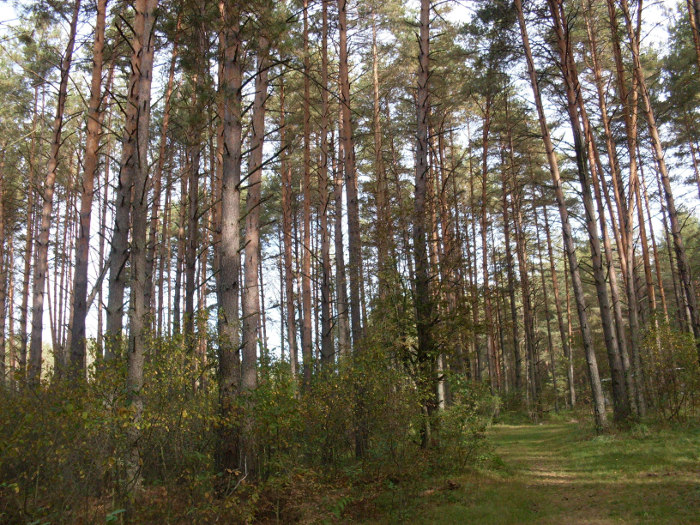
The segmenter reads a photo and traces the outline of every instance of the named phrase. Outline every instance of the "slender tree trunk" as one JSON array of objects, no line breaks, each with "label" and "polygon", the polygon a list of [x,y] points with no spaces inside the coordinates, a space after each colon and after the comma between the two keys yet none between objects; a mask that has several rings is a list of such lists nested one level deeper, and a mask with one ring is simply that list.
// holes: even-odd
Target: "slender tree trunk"
[{"label": "slender tree trunk", "polygon": [[294,284],[295,280],[294,276],[292,254],[292,246],[294,241],[292,233],[292,204],[293,198],[292,191],[292,171],[287,159],[287,149],[289,145],[286,138],[285,101],[285,90],[283,80],[280,87],[280,133],[281,151],[280,155],[282,182],[282,197],[284,261],[286,308],[289,352],[292,377],[296,379],[298,358],[297,353],[297,336],[294,297]]},{"label": "slender tree trunk", "polygon": [[[8,276],[8,289],[7,293],[8,299],[8,310],[7,317],[8,321],[9,353],[8,359],[9,372],[8,377],[4,379],[6,383],[11,389],[15,389],[16,359],[16,343],[14,322],[15,302],[15,288],[13,284],[15,255],[14,250],[14,237],[11,236],[9,240],[8,257],[8,263],[6,269]],[[0,384],[5,376],[3,375],[0,379]]]},{"label": "slender tree trunk", "polygon": [[[616,197],[618,201],[618,208],[625,209],[625,215],[621,223],[623,234],[623,250],[624,256],[620,259],[626,261],[624,266],[630,328],[630,347],[632,358],[632,371],[635,383],[633,391],[629,391],[630,401],[636,396],[637,411],[642,415],[645,411],[645,401],[643,397],[643,391],[641,363],[639,355],[639,334],[640,330],[638,316],[639,307],[636,286],[635,261],[633,232],[635,197],[638,180],[637,160],[636,156],[637,140],[638,101],[637,80],[633,76],[632,89],[628,91],[625,79],[625,72],[618,35],[617,12],[613,1],[608,0],[608,8],[613,48],[616,67],[617,84],[623,109],[629,158],[629,178],[628,201],[623,200],[622,191]],[[635,42],[639,36],[634,36]]]},{"label": "slender tree trunk", "polygon": [[311,71],[309,51],[308,20],[308,0],[303,0],[303,15],[304,31],[303,35],[304,57],[304,90],[303,109],[304,113],[303,128],[303,232],[302,255],[302,347],[303,385],[306,389],[310,388],[313,365],[312,339],[311,278],[311,189],[310,174],[311,170],[310,151],[310,103],[310,79]]},{"label": "slender tree trunk", "polygon": [[[200,86],[205,81],[204,76],[206,72],[205,68],[201,63],[194,66],[194,70],[191,74],[192,94],[188,131],[186,131],[187,139],[186,155],[188,159],[189,169],[187,173],[188,179],[187,208],[187,230],[184,262],[185,266],[185,305],[183,319],[183,342],[188,355],[193,356],[196,347],[195,320],[196,269],[199,246],[199,220],[200,216],[199,191],[200,166],[203,147],[203,142],[202,134],[207,124],[202,117],[207,109],[199,94]],[[195,23],[192,29],[194,44],[199,53],[204,54],[208,43],[205,27],[200,23]],[[201,8],[193,14],[200,19],[204,19]]]},{"label": "slender tree trunk", "polygon": [[[559,288],[558,277],[555,266],[551,238],[547,207],[543,206],[547,247],[550,267],[550,271],[559,331],[563,353],[565,357],[567,365],[568,404],[572,409],[575,404],[575,396],[573,370],[571,348],[566,326],[564,322]],[[567,283],[567,292],[566,297],[568,314],[568,280]]]},{"label": "slender tree trunk", "polygon": [[654,232],[652,218],[646,184],[643,170],[641,170],[641,184],[643,191],[644,200],[650,235],[658,288],[663,310],[665,323],[670,324],[665,292],[663,285],[659,254],[658,251]]},{"label": "slender tree trunk", "polygon": [[[187,210],[186,203],[189,178],[180,173],[180,197],[178,219],[177,252],[175,262],[175,285],[173,305],[173,334],[181,334],[181,305],[183,268],[185,264],[186,234]],[[184,171],[188,170],[187,160],[186,162]]]},{"label": "slender tree trunk", "polygon": [[321,158],[318,183],[319,187],[321,244],[321,354],[322,364],[327,365],[332,364],[334,356],[331,315],[330,237],[328,225],[328,207],[329,203],[328,184],[329,147],[328,142],[329,114],[328,91],[328,0],[322,0],[322,47],[321,96],[322,100],[321,117]]},{"label": "slender tree trunk", "polygon": [[565,16],[562,0],[548,0],[552,19],[557,38],[559,52],[567,96],[567,108],[574,138],[577,169],[582,191],[586,226],[588,232],[595,285],[600,309],[601,320],[612,379],[613,400],[615,419],[619,421],[623,420],[631,413],[628,395],[624,380],[624,375],[617,336],[614,328],[601,254],[600,243],[596,229],[591,185],[589,180],[587,142],[585,135],[581,131],[581,123],[580,119],[584,119],[584,130],[586,126],[586,119],[584,111],[579,111],[583,106],[578,77],[570,44],[568,30],[563,22]]},{"label": "slender tree trunk", "polygon": [[240,380],[240,344],[238,302],[240,287],[240,233],[239,229],[242,133],[242,85],[244,61],[245,57],[240,34],[240,6],[235,2],[221,0],[219,4],[224,28],[220,38],[223,64],[220,96],[223,100],[222,130],[224,143],[222,163],[222,186],[220,272],[218,296],[220,305],[219,318],[219,406],[222,422],[218,430],[217,468],[221,473],[230,473],[224,477],[229,481],[231,474],[240,466],[239,425],[235,398]]},{"label": "slender tree trunk", "polygon": [[27,227],[23,257],[23,271],[22,298],[20,308],[19,328],[20,332],[20,349],[18,359],[18,366],[21,378],[25,378],[27,361],[27,345],[28,341],[27,332],[29,292],[31,275],[31,265],[34,242],[35,216],[34,202],[35,194],[34,186],[35,182],[35,175],[34,170],[36,155],[36,129],[38,117],[38,84],[35,88],[34,105],[32,124],[32,136],[30,146],[29,179],[29,189],[27,197],[27,209],[26,213]]},{"label": "slender tree trunk", "polygon": [[515,286],[514,263],[511,246],[510,231],[510,221],[508,207],[508,191],[506,185],[504,173],[502,204],[504,228],[504,239],[506,258],[506,267],[512,329],[513,358],[514,368],[514,383],[516,392],[522,392],[522,358],[520,352],[519,325],[518,320],[517,307],[515,297]]},{"label": "slender tree trunk", "polygon": [[554,398],[554,404],[555,412],[559,411],[558,393],[555,354],[553,343],[551,325],[551,313],[549,303],[549,297],[546,282],[543,260],[542,249],[542,245],[540,237],[540,231],[536,211],[534,214],[539,264],[539,269],[540,273],[545,315],[547,331],[548,348],[550,356],[552,383]]},{"label": "slender tree trunk", "polygon": [[[517,309],[515,301],[515,287],[514,264],[510,240],[510,224],[507,199],[507,187],[506,174],[504,170],[503,177],[503,204],[504,238],[510,302],[511,317],[513,328],[512,327],[515,379],[515,388],[517,392],[522,392],[523,385],[522,376],[522,358],[520,350],[520,342]],[[507,128],[507,135],[512,187],[510,198],[513,207],[515,206],[514,199],[514,194],[516,190],[516,171],[513,138],[510,124]],[[505,108],[507,120],[509,115],[508,111],[507,98]]]},{"label": "slender tree trunk", "polygon": [[267,98],[268,55],[269,45],[266,37],[262,35],[258,37],[257,68],[255,80],[255,94],[253,106],[251,143],[248,161],[248,188],[246,204],[244,289],[242,307],[243,319],[241,377],[241,391],[246,407],[244,426],[241,442],[242,464],[243,470],[249,478],[254,479],[258,473],[256,447],[254,436],[251,395],[257,386],[257,353],[260,325],[260,301],[257,275],[260,249],[260,213],[265,125],[265,106]]},{"label": "slender tree trunk", "polygon": [[[100,206],[99,229],[98,258],[100,266],[105,268],[109,265],[104,260],[107,223],[107,213],[109,202],[110,175],[111,157],[112,137],[107,137],[105,148],[104,161],[104,171],[102,201]],[[98,359],[104,358],[104,342],[103,311],[104,307],[102,282],[100,282],[98,289],[97,335],[98,353]],[[111,129],[112,114],[110,109],[107,127]],[[114,67],[114,61],[110,68],[110,74]]]},{"label": "slender tree trunk", "polygon": [[[657,163],[666,201],[671,230],[681,284],[687,298],[690,315],[690,323],[696,342],[697,353],[700,361],[700,312],[698,311],[697,300],[694,284],[691,278],[690,268],[682,236],[681,230],[663,150],[654,113],[641,64],[638,44],[633,27],[627,0],[621,0],[621,5],[630,42],[635,74],[643,101],[643,108],[647,122],[652,143],[654,156]],[[631,157],[635,154],[631,151]]]},{"label": "slender tree trunk", "polygon": [[6,236],[5,213],[4,207],[5,197],[5,144],[3,144],[0,156],[0,389],[6,384],[6,335],[5,331],[6,307],[8,288],[12,286],[12,280],[8,280],[8,275],[11,274],[12,258],[6,256],[6,245],[12,246],[12,234]]},{"label": "slender tree trunk", "polygon": [[[167,138],[169,128],[171,100],[174,88],[174,79],[179,47],[178,39],[181,28],[181,16],[178,12],[175,37],[170,63],[167,84],[164,96],[164,102],[163,117],[157,162],[155,168],[153,178],[153,201],[148,235],[147,256],[147,265],[146,269],[147,277],[145,294],[146,302],[152,317],[151,322],[155,321],[153,290],[154,284],[154,269],[158,231],[162,185],[162,176],[166,158]],[[159,323],[155,326],[159,328]]]},{"label": "slender tree trunk", "polygon": [[75,276],[73,283],[73,321],[71,326],[70,373],[73,377],[84,376],[86,363],[86,345],[85,320],[88,312],[86,300],[88,283],[88,268],[90,229],[94,191],[94,183],[98,168],[98,157],[104,111],[100,106],[102,101],[101,88],[106,18],[106,11],[108,0],[98,0],[93,51],[93,65],[90,96],[87,119],[87,136],[85,150],[84,169],[80,213],[80,232],[76,251]]},{"label": "slender tree trunk", "polygon": [[[142,62],[148,58],[140,50],[142,44],[137,42],[137,47],[133,49],[125,113],[125,125],[122,142],[122,151],[115,198],[114,224],[109,257],[108,297],[106,323],[105,359],[112,359],[121,352],[124,306],[124,295],[128,277],[126,267],[129,256],[129,231],[132,196],[132,187],[136,176],[138,151],[137,147],[139,117],[140,113],[139,96],[140,71],[143,66]],[[134,27],[135,34],[134,43],[140,38],[138,32],[144,29]],[[143,21],[137,17],[139,24]],[[135,8],[143,7],[142,3]]]},{"label": "slender tree trunk", "polygon": [[373,120],[374,158],[374,168],[376,184],[376,198],[377,220],[376,232],[377,242],[378,294],[381,299],[387,295],[387,275],[390,270],[389,258],[391,233],[390,222],[390,212],[388,204],[388,194],[385,169],[382,151],[382,132],[380,116],[381,115],[379,85],[379,63],[377,41],[377,25],[375,8],[372,8],[372,69],[373,91]]},{"label": "slender tree trunk", "polygon": [[553,145],[546,120],[530,46],[523,13],[521,0],[515,0],[515,4],[524,48],[526,56],[529,76],[538,113],[539,121],[553,182],[561,219],[565,247],[569,263],[587,364],[593,402],[595,426],[599,431],[607,428],[607,420],[605,412],[604,401],[590,327],[588,321],[584,292],[579,271],[579,265],[576,257],[568,212],[565,202],[559,169]]},{"label": "slender tree trunk", "polygon": [[[434,311],[433,299],[430,289],[430,272],[427,249],[427,234],[429,230],[426,203],[427,187],[429,180],[429,167],[428,162],[430,97],[429,83],[430,9],[430,0],[421,0],[420,15],[419,60],[417,91],[417,132],[415,164],[415,195],[414,206],[413,243],[415,263],[415,303],[418,344],[417,348],[419,372],[419,384],[423,398],[424,410],[429,416],[435,407],[435,402],[433,389],[434,365],[434,341],[433,337]],[[425,422],[422,434],[422,446],[426,447],[430,445],[429,421]]]},{"label": "slender tree trunk", "polygon": [[[469,207],[472,212],[471,230],[474,249],[472,258],[472,252],[467,245],[467,254],[468,264],[470,268],[470,298],[473,326],[478,326],[479,322],[479,305],[477,293],[477,270],[476,225],[476,221],[473,215],[476,209],[475,201],[474,180],[472,163],[471,140],[470,132],[468,126],[467,131],[469,167]],[[479,381],[483,381],[484,377],[484,362],[487,358],[484,354],[484,348],[480,343],[476,333],[473,339],[473,352],[475,359],[475,368],[474,375]]]},{"label": "slender tree trunk", "polygon": [[520,275],[523,310],[523,322],[525,334],[529,392],[532,406],[536,415],[541,412],[540,388],[537,367],[537,356],[535,336],[535,318],[531,295],[526,241],[523,229],[521,195],[513,198],[513,215],[515,226],[516,250]]},{"label": "slender tree trunk", "polygon": [[491,295],[489,282],[487,229],[488,219],[487,209],[488,205],[488,161],[489,133],[491,117],[492,96],[489,92],[486,99],[482,129],[482,156],[481,199],[481,226],[482,252],[482,264],[484,307],[484,311],[486,334],[486,357],[489,373],[489,381],[492,393],[499,388],[495,362],[495,345],[493,335],[493,321]]},{"label": "slender tree trunk", "polygon": [[[599,217],[599,223],[603,241],[603,253],[605,257],[616,331],[621,362],[626,387],[631,410],[635,414],[640,414],[640,397],[637,392],[638,386],[635,382],[635,377],[638,377],[629,359],[627,339],[623,317],[616,271],[612,255],[612,250],[605,217],[605,209],[602,198],[600,184],[604,179],[604,175],[599,157],[595,146],[593,134],[585,112],[585,108],[581,107],[589,158],[595,159],[590,165],[590,170]],[[620,260],[625,260],[624,255]],[[628,268],[623,263],[623,268]],[[597,175],[600,169],[600,176]],[[614,224],[614,217],[611,222]]]},{"label": "slender tree trunk", "polygon": [[36,241],[36,252],[37,258],[34,270],[32,316],[32,326],[29,353],[29,382],[33,385],[39,385],[42,365],[42,342],[44,298],[48,268],[48,257],[49,239],[55,182],[58,169],[60,148],[62,141],[63,119],[68,90],[69,75],[74,47],[81,0],[76,0],[73,8],[68,43],[61,62],[60,71],[60,81],[53,127],[47,173],[41,196],[43,200],[39,237]]},{"label": "slender tree trunk", "polygon": [[696,55],[696,61],[698,69],[698,73],[700,73],[700,29],[698,25],[700,16],[700,0],[686,0],[688,11],[689,21],[691,28]]},{"label": "slender tree trunk", "polygon": [[348,66],[347,19],[347,0],[338,0],[339,54],[339,67],[340,101],[342,120],[340,139],[343,145],[344,169],[347,201],[349,250],[350,304],[350,316],[353,348],[357,349],[362,337],[362,328],[361,291],[362,262],[357,175],[355,163],[353,128],[350,101],[350,84]]},{"label": "slender tree trunk", "polygon": [[[334,227],[335,260],[336,266],[336,285],[338,329],[338,352],[341,357],[350,354],[350,328],[345,261],[343,237],[343,209],[342,198],[344,175],[343,151],[343,146],[339,143],[338,160],[334,168],[335,179],[334,184],[334,210],[335,214]],[[339,119],[340,126],[342,130],[342,119]]]},{"label": "slender tree trunk", "polygon": [[127,365],[127,391],[131,406],[131,421],[127,431],[129,447],[125,468],[128,480],[133,490],[139,490],[141,483],[141,450],[142,422],[144,403],[142,394],[144,365],[148,325],[146,321],[147,312],[144,296],[144,291],[146,284],[146,241],[148,218],[148,156],[151,89],[155,38],[154,29],[154,12],[159,0],[136,0],[135,11],[132,67],[136,74],[135,88],[137,92],[135,99],[138,103],[133,184],[131,262],[132,266],[131,285],[131,303],[129,311],[130,332]]}]

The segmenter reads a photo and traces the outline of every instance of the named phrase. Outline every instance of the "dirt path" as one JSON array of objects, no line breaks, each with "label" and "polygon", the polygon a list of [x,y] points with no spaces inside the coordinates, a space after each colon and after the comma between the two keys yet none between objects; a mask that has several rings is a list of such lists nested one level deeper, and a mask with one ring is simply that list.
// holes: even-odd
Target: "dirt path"
[{"label": "dirt path", "polygon": [[632,437],[591,437],[576,424],[547,424],[514,426],[498,425],[489,432],[495,451],[503,463],[500,469],[466,475],[459,479],[460,489],[421,503],[417,523],[499,523],[605,524],[614,523],[700,523],[700,436],[696,433],[665,433]]}]

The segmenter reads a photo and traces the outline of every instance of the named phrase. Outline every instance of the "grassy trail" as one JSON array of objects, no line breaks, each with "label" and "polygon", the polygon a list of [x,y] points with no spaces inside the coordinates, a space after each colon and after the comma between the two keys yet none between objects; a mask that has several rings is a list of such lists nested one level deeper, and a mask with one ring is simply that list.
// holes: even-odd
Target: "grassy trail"
[{"label": "grassy trail", "polygon": [[489,432],[496,454],[504,461],[501,467],[494,470],[471,473],[438,482],[436,489],[424,491],[413,509],[388,517],[386,522],[477,524],[538,523],[565,524],[651,523],[700,523],[700,435],[698,431],[663,431],[635,437],[628,435],[593,437],[575,423],[508,426],[498,424]]}]

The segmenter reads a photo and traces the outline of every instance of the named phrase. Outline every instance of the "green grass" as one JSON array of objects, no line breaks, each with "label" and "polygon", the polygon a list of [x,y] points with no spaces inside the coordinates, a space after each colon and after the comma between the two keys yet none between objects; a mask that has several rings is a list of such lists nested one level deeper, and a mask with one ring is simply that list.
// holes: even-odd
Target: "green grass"
[{"label": "green grass", "polygon": [[374,515],[367,523],[399,523],[403,522],[433,524],[578,523],[676,523],[681,524],[700,523],[700,428],[652,430],[642,426],[625,433],[597,436],[578,423],[549,423],[540,425],[495,425],[489,433],[497,458],[489,469],[417,481],[410,487],[392,487],[374,500]]}]

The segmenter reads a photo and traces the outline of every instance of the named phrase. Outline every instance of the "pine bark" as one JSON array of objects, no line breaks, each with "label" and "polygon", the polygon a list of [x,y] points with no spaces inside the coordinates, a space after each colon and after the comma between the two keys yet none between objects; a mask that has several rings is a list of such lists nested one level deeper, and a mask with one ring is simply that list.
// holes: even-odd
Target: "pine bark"
[{"label": "pine bark", "polygon": [[322,15],[321,98],[322,102],[321,115],[321,157],[318,182],[319,188],[320,225],[321,245],[321,358],[322,364],[327,366],[333,362],[334,356],[331,311],[332,302],[331,291],[330,234],[328,224],[328,215],[329,197],[328,184],[329,146],[328,142],[329,122],[328,75],[328,0],[322,0]]},{"label": "pine bark", "polygon": [[[147,277],[145,294],[148,307],[152,316],[152,322],[155,321],[154,309],[155,303],[153,294],[155,274],[154,270],[159,221],[162,222],[160,207],[162,190],[162,178],[166,157],[167,139],[170,122],[171,106],[171,101],[174,88],[174,81],[179,45],[178,39],[181,28],[181,15],[178,14],[175,37],[169,66],[168,79],[164,95],[163,121],[162,122],[158,156],[153,176],[153,201],[148,235],[147,256]],[[156,329],[160,329],[160,323],[156,323]]]},{"label": "pine bark", "polygon": [[73,281],[73,320],[71,328],[70,367],[69,372],[73,377],[84,376],[86,363],[86,344],[85,321],[87,314],[88,267],[90,231],[95,181],[98,169],[98,158],[104,110],[101,106],[102,99],[101,89],[105,35],[107,0],[98,0],[93,51],[93,64],[87,120],[87,132],[80,212],[79,237],[76,251],[75,270],[75,277]]},{"label": "pine bark", "polygon": [[294,242],[292,231],[292,221],[293,217],[292,208],[293,195],[291,166],[289,165],[287,152],[289,145],[286,135],[285,98],[285,88],[282,80],[280,88],[280,134],[281,150],[280,154],[282,185],[282,218],[285,296],[286,306],[285,310],[286,316],[286,323],[290,362],[292,377],[296,379],[298,358],[296,318],[295,314],[294,287],[295,279],[292,254],[292,246]]},{"label": "pine bark", "polygon": [[221,96],[223,100],[222,131],[224,144],[222,162],[221,263],[218,294],[220,307],[219,314],[219,409],[222,421],[218,429],[217,467],[220,472],[227,473],[226,480],[239,467],[240,453],[236,400],[241,375],[240,368],[240,344],[238,302],[240,287],[240,232],[239,228],[242,137],[242,89],[244,53],[240,32],[240,6],[235,2],[223,0],[219,3],[224,29],[220,36],[222,67]]},{"label": "pine bark", "polygon": [[[340,357],[349,355],[351,347],[351,341],[346,271],[343,236],[343,209],[342,196],[344,179],[343,154],[343,146],[339,144],[337,160],[333,154],[334,164],[334,240],[336,272],[336,291],[338,335],[338,352]],[[342,119],[339,119],[339,124],[342,130]],[[333,150],[333,143],[330,148]]]},{"label": "pine bark", "polygon": [[303,384],[304,388],[310,388],[313,365],[312,337],[311,280],[311,185],[310,174],[311,170],[310,149],[310,78],[311,72],[309,50],[308,21],[308,0],[303,1],[303,35],[304,57],[303,61],[304,71],[303,126],[303,228],[301,279],[302,289],[302,354]]},{"label": "pine bark", "polygon": [[630,415],[630,405],[625,382],[617,335],[615,331],[602,260],[600,243],[595,222],[595,213],[589,177],[589,164],[587,139],[581,128],[581,118],[586,128],[586,119],[581,98],[581,89],[569,39],[568,29],[564,24],[565,16],[562,0],[548,0],[551,15],[557,39],[560,62],[564,78],[567,100],[567,109],[573,134],[577,170],[581,188],[585,213],[585,221],[589,239],[594,278],[606,348],[612,379],[613,402],[615,419],[619,421],[623,420]]},{"label": "pine bark", "polygon": [[588,370],[593,402],[594,418],[596,427],[599,431],[604,429],[608,426],[598,368],[588,316],[585,298],[569,220],[569,216],[564,197],[561,178],[554,148],[545,115],[524,17],[521,0],[515,0],[515,4],[520,28],[523,45],[525,51],[529,76],[537,110],[542,136],[553,181],[555,193],[561,219],[565,249],[567,254],[576,303]]},{"label": "pine bark", "polygon": [[28,377],[30,385],[38,385],[40,380],[42,364],[42,339],[45,289],[47,280],[49,239],[53,208],[54,188],[58,169],[64,119],[64,113],[68,92],[69,76],[76,36],[78,18],[80,10],[81,0],[76,0],[73,9],[67,46],[61,62],[60,71],[60,80],[57,98],[56,112],[54,119],[46,177],[42,191],[40,195],[43,199],[39,235],[36,241],[36,258],[34,271],[31,332],[29,352],[29,373]]},{"label": "pine bark", "polygon": [[258,271],[260,248],[260,214],[264,140],[265,132],[265,106],[268,94],[267,89],[269,42],[265,36],[260,36],[258,40],[257,59],[257,67],[255,81],[255,95],[253,104],[252,131],[248,161],[246,212],[244,249],[245,253],[244,284],[242,308],[243,320],[241,374],[241,393],[246,404],[246,413],[241,441],[242,467],[246,475],[253,479],[258,475],[256,447],[254,436],[251,395],[257,386],[257,350],[260,337],[260,301],[258,283]]},{"label": "pine bark", "polygon": [[[695,338],[698,357],[700,361],[700,313],[698,309],[696,292],[691,276],[690,267],[681,231],[675,200],[671,186],[663,149],[649,93],[640,60],[638,41],[633,27],[627,0],[621,0],[621,5],[630,42],[630,49],[632,54],[634,71],[642,99],[642,105],[651,138],[653,153],[658,167],[667,207],[679,275],[683,290],[686,296],[691,330]],[[633,156],[634,152],[629,155]]]},{"label": "pine bark", "polygon": [[[418,341],[417,354],[420,393],[423,398],[424,410],[429,416],[435,408],[433,385],[435,352],[433,335],[434,313],[433,297],[430,288],[430,271],[428,257],[427,235],[429,230],[426,198],[429,179],[429,135],[430,92],[429,88],[430,66],[429,58],[430,48],[430,0],[421,0],[419,44],[419,63],[417,87],[417,121],[415,171],[415,192],[413,216],[413,244],[415,264],[415,295],[416,325]],[[422,432],[422,447],[429,447],[430,441],[429,424],[426,420]]]},{"label": "pine bark", "polygon": [[137,124],[136,129],[132,207],[131,278],[131,302],[129,310],[130,331],[127,364],[127,392],[131,406],[131,420],[127,432],[129,446],[125,465],[127,478],[134,490],[139,490],[141,483],[141,451],[142,421],[144,406],[144,400],[142,395],[144,366],[147,336],[150,326],[146,321],[147,310],[144,295],[146,283],[146,252],[148,216],[148,155],[151,93],[155,37],[154,32],[154,11],[158,4],[158,0],[136,0],[135,11],[132,68],[136,77]]},{"label": "pine bark", "polygon": [[343,159],[346,188],[348,224],[349,252],[350,316],[353,349],[358,349],[362,336],[361,282],[362,270],[362,261],[359,214],[358,185],[355,158],[353,128],[350,100],[350,83],[348,66],[347,19],[347,0],[338,0],[339,58],[340,103],[342,118],[340,137],[343,147]]}]

